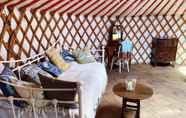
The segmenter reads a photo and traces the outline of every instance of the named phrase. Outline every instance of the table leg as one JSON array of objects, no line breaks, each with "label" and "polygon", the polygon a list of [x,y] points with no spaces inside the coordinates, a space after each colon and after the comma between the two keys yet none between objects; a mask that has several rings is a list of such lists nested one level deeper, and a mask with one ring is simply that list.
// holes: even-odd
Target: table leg
[{"label": "table leg", "polygon": [[125,98],[123,96],[122,100],[123,98],[122,103],[122,105],[121,118],[125,118],[126,105],[126,101],[127,102]]},{"label": "table leg", "polygon": [[140,118],[140,101],[137,101],[137,109],[136,114],[136,118]]}]

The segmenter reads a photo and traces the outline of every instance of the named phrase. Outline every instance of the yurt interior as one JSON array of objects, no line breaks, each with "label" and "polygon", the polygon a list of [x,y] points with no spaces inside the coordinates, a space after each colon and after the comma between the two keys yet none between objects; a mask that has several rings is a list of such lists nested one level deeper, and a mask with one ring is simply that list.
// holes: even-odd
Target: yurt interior
[{"label": "yurt interior", "polygon": [[186,118],[186,0],[0,0],[0,118],[141,118]]}]

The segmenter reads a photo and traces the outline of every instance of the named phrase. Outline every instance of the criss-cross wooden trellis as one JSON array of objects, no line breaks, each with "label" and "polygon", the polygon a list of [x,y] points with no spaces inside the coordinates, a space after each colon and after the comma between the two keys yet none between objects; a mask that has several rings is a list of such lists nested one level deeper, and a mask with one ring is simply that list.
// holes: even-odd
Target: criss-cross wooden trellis
[{"label": "criss-cross wooden trellis", "polygon": [[[25,58],[38,53],[46,49],[60,38],[60,43],[64,49],[73,48],[80,48],[89,47],[92,49],[98,49],[102,45],[106,45],[109,37],[109,29],[111,25],[111,21],[115,20],[115,18],[102,17],[80,16],[75,16],[66,14],[60,15],[56,14],[52,14],[52,15],[48,13],[44,14],[38,12],[34,13],[27,11],[18,11],[15,9],[11,10],[6,16],[1,9],[0,16],[0,53],[0,60],[5,60]],[[176,63],[181,64],[186,64],[186,16],[178,16],[174,15],[172,16],[140,16],[130,17],[132,16],[124,17],[119,19],[119,23],[123,26],[123,30],[124,38],[130,38],[134,45],[132,63],[150,63],[150,58],[152,37],[177,37],[179,40]]]}]

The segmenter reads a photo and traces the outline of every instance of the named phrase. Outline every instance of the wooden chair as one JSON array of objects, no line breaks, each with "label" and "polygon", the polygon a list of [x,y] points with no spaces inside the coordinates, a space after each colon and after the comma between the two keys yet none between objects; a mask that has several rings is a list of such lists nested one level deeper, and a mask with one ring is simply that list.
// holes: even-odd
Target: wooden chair
[{"label": "wooden chair", "polygon": [[112,71],[113,66],[115,62],[118,62],[119,64],[119,71],[121,74],[122,69],[122,67],[123,69],[126,63],[127,71],[128,73],[130,70],[130,64],[132,56],[132,48],[133,46],[131,41],[127,39],[123,41],[122,40],[120,47],[119,45],[118,54],[115,56],[113,56],[111,65],[110,72]]}]

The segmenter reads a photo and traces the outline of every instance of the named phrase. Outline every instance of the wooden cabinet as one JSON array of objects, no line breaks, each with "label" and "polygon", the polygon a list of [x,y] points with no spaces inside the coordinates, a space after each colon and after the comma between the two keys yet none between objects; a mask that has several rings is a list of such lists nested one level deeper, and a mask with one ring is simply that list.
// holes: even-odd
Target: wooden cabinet
[{"label": "wooden cabinet", "polygon": [[168,63],[173,62],[173,65],[176,59],[176,55],[177,49],[178,39],[176,38],[153,38],[152,45],[151,62],[155,65],[157,65],[157,63]]}]

